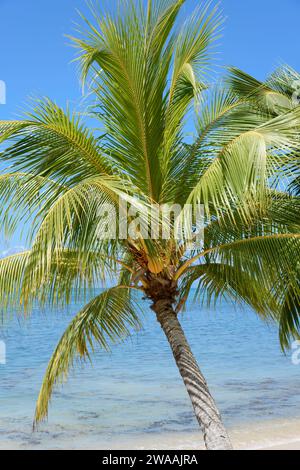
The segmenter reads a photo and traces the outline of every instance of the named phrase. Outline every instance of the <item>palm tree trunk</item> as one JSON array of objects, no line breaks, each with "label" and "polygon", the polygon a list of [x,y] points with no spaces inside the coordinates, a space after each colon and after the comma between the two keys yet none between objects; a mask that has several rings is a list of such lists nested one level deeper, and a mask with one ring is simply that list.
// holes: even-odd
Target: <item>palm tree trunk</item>
[{"label": "palm tree trunk", "polygon": [[232,450],[232,445],[226,430],[222,422],[221,416],[209,391],[205,380],[192,353],[176,314],[169,300],[158,300],[153,304],[152,308],[155,312],[158,320],[167,338],[172,350],[177,365],[191,400],[196,417],[203,432],[205,444],[208,450]]}]

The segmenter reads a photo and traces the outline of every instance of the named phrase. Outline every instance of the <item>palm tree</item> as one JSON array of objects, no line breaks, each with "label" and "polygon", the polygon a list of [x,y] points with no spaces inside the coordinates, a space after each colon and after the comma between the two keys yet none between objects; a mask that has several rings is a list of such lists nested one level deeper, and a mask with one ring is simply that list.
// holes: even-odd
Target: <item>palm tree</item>
[{"label": "palm tree", "polygon": [[[106,349],[141,326],[140,305],[135,291],[141,291],[151,302],[151,307],[168,341],[203,434],[207,449],[231,449],[232,445],[216,405],[183,332],[178,315],[183,308],[192,286],[197,286],[196,297],[211,303],[224,296],[249,304],[263,319],[279,322],[282,345],[288,345],[290,338],[298,333],[299,270],[298,259],[300,241],[298,199],[277,187],[278,176],[285,168],[298,144],[299,108],[294,105],[276,115],[247,96],[242,95],[225,83],[208,88],[204,73],[208,66],[212,46],[219,34],[222,18],[218,8],[205,3],[179,28],[176,19],[185,0],[149,0],[147,4],[123,1],[115,13],[100,14],[94,10],[92,23],[85,19],[87,29],[73,40],[78,50],[83,80],[89,79],[93,100],[93,116],[101,122],[101,131],[87,129],[77,114],[64,110],[48,99],[40,100],[23,121],[0,121],[0,139],[7,142],[0,159],[11,167],[0,176],[1,222],[8,236],[20,224],[29,225],[30,250],[0,260],[0,301],[4,309],[18,305],[27,312],[34,301],[44,305],[68,304],[72,295],[79,296],[83,289],[87,292],[108,278],[115,280],[115,286],[100,293],[75,316],[63,335],[49,363],[37,402],[35,423],[47,416],[49,402],[54,386],[65,379],[75,360],[89,358],[96,343]],[[195,208],[200,204],[204,207],[204,244],[190,246],[190,240],[175,238],[175,225],[186,216],[185,204]],[[165,222],[159,218],[159,237],[146,237],[142,229],[146,222],[145,213],[154,205],[177,204],[184,209],[169,222],[171,236],[167,240],[160,235]],[[119,210],[119,200],[131,205],[139,214],[140,224],[133,235],[111,239],[99,236],[108,220],[132,222],[132,217]],[[185,123],[195,103],[196,139],[189,144],[184,137]]]}]

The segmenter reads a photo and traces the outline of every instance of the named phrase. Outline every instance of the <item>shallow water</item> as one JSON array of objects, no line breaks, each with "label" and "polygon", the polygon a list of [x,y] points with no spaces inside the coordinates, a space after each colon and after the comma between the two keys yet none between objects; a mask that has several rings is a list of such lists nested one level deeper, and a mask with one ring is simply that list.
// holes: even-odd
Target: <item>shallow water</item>
[{"label": "shallow water", "polygon": [[[35,402],[47,363],[56,344],[69,321],[81,306],[72,304],[68,311],[58,311],[46,314],[35,309],[30,320],[14,320],[0,329],[0,340],[5,340],[7,351],[7,364],[0,366],[0,447],[40,448],[91,447],[100,443],[105,445],[123,438],[144,435],[194,432],[198,429],[187,396],[165,339],[152,313],[145,303],[144,329],[130,338],[126,343],[116,346],[110,354],[99,351],[94,355],[93,365],[80,366],[72,373],[68,382],[54,393],[48,421],[40,426],[39,432],[31,433]],[[247,307],[237,308],[223,301],[213,312],[190,303],[181,320],[195,355],[206,377],[227,425],[232,426],[263,420],[300,417],[300,367],[292,364],[291,353],[285,356],[281,353],[276,328],[263,323]]]}]

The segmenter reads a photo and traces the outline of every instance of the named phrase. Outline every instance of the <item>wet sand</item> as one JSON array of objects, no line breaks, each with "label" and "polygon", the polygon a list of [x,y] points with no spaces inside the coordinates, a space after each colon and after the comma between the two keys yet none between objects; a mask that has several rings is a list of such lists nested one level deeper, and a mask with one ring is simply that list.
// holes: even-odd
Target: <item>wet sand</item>
[{"label": "wet sand", "polygon": [[[38,441],[38,433],[32,435],[32,440],[26,446],[17,444],[8,440],[4,440],[0,441],[0,449],[41,449],[45,448],[50,449],[84,449],[107,450],[197,450],[204,449],[203,441],[200,432],[198,433],[150,433],[139,435],[135,434],[125,437],[110,439],[104,441],[96,437],[92,440],[79,435],[76,439],[54,439],[47,444]],[[263,422],[242,425],[229,429],[229,433],[235,450],[300,450],[300,419],[287,420],[271,420]]]}]

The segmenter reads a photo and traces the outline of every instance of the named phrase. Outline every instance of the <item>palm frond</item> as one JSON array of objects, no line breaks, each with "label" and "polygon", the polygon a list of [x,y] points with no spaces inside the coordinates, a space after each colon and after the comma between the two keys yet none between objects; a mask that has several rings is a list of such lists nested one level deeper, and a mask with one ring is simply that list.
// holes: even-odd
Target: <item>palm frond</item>
[{"label": "palm frond", "polygon": [[20,224],[32,223],[34,217],[41,208],[41,204],[50,199],[53,200],[70,187],[61,184],[49,178],[42,176],[16,171],[11,173],[5,173],[0,176],[0,199],[2,210],[0,217],[1,224],[7,237],[11,236]]},{"label": "palm frond", "polygon": [[138,304],[134,300],[130,294],[130,288],[124,289],[118,286],[105,291],[95,298],[80,311],[73,319],[60,340],[47,368],[37,402],[35,417],[35,425],[47,416],[49,404],[54,387],[60,382],[66,380],[69,370],[74,364],[76,359],[85,360],[90,358],[90,352],[94,351],[96,343],[104,350],[109,350],[109,344],[118,342],[127,338],[133,329],[139,329],[141,326],[137,313]]},{"label": "palm frond", "polygon": [[24,128],[25,128],[30,124],[25,121],[2,121],[4,120],[0,121],[0,143],[8,139],[13,135],[17,133]]},{"label": "palm frond", "polygon": [[177,149],[189,107],[194,102],[195,105],[199,104],[201,94],[208,87],[204,82],[204,74],[210,62],[212,46],[219,36],[220,29],[223,19],[217,5],[211,9],[211,2],[209,1],[200,6],[182,27],[174,42],[174,48],[175,48],[170,88],[168,91],[168,103],[166,111],[166,118],[164,140],[162,152],[162,166],[164,177],[166,180],[164,191],[168,193],[169,180],[173,180],[180,164],[180,154],[176,155]]},{"label": "palm frond", "polygon": [[79,251],[61,250],[59,255],[53,256],[47,266],[47,270],[43,269],[40,262],[40,256],[34,251],[29,250],[0,259],[0,271],[1,275],[0,290],[0,298],[2,310],[9,313],[17,309],[17,313],[29,313],[34,303],[38,303],[42,307],[46,305],[52,308],[57,305],[64,306],[69,304],[72,296],[76,300],[84,294],[84,296],[91,293],[111,273],[115,274],[121,261],[107,254],[102,255],[97,252],[87,252],[85,258]]},{"label": "palm frond", "polygon": [[[287,280],[284,291],[282,291],[280,299],[281,301],[281,307],[278,321],[279,325],[279,336],[282,349],[285,350],[290,347],[291,340],[295,339],[299,339],[300,335],[300,297],[293,284],[289,284],[288,279]],[[299,274],[298,276],[298,285],[299,283]]]},{"label": "palm frond", "polygon": [[264,207],[265,190],[269,184],[270,177],[276,173],[280,167],[286,165],[286,157],[298,144],[298,130],[300,115],[298,108],[267,121],[257,126],[252,126],[237,136],[233,136],[230,128],[226,137],[226,127],[224,131],[224,141],[219,155],[213,159],[211,164],[201,176],[188,198],[188,203],[204,204],[207,215],[210,216],[211,210],[220,215],[225,211],[233,213],[232,208],[239,208],[246,218],[252,219],[254,206]]},{"label": "palm frond", "polygon": [[284,72],[284,69],[279,69],[263,83],[257,80],[253,77],[237,68],[231,66],[226,80],[231,89],[239,96],[249,101],[254,105],[274,116],[279,115],[283,112],[290,110],[294,107],[292,101],[292,92],[290,87],[290,93],[287,93],[288,84],[291,88],[291,76],[288,83],[286,79],[286,85],[284,89],[283,84],[283,77],[287,78],[287,71]]},{"label": "palm frond", "polygon": [[[142,9],[131,3],[123,6],[121,10],[112,17],[108,14],[102,18],[96,16],[97,31],[94,26],[87,22],[89,28],[84,39],[74,39],[75,43],[79,46],[82,69],[84,77],[92,64],[99,70],[94,81],[99,104],[99,112],[105,126],[108,138],[107,145],[115,162],[127,171],[136,185],[152,198],[158,198],[160,179],[160,169],[156,151],[160,148],[162,138],[164,109],[164,95],[170,58],[170,52],[163,50],[165,33],[158,38],[156,29],[161,27],[160,21],[161,17],[157,19],[156,24],[152,25],[153,17],[147,19]],[[163,22],[165,31],[170,30],[176,17],[176,12],[182,2],[177,2],[173,9],[168,8],[163,14],[164,18]]]},{"label": "palm frond", "polygon": [[205,242],[212,245],[184,263],[177,273],[176,278],[181,279],[181,292],[179,300],[179,307],[184,303],[193,285],[197,286],[196,297],[202,297],[202,301],[207,300],[208,304],[223,297],[229,297],[236,301],[248,303],[263,319],[270,320],[279,324],[280,341],[283,349],[289,346],[291,338],[299,338],[299,312],[300,298],[299,269],[300,233],[278,233],[279,228],[271,220],[268,224],[255,226],[248,228],[244,227],[243,232],[238,235],[236,227],[226,233],[219,226],[219,231],[212,230]]},{"label": "palm frond", "polygon": [[5,311],[12,307],[20,307],[22,286],[24,279],[24,274],[28,261],[30,255],[30,251],[26,251],[24,252],[15,254],[5,258],[0,258],[0,301],[2,309]]},{"label": "palm frond", "polygon": [[0,122],[0,136],[3,132],[3,138],[15,139],[15,143],[2,152],[1,157],[5,162],[13,164],[15,170],[58,179],[63,182],[67,180],[70,185],[77,178],[94,176],[96,174],[111,174],[111,169],[108,161],[104,156],[98,143],[89,130],[84,127],[76,115],[64,110],[48,99],[39,100],[33,111],[27,114],[28,120],[17,123],[12,123],[8,136],[7,131],[8,122]]},{"label": "palm frond", "polygon": [[[202,4],[186,22],[181,29],[175,42],[175,52],[173,70],[170,89],[169,102],[170,107],[175,102],[180,100],[189,88],[193,90],[192,94],[197,96],[199,91],[198,86],[198,81],[207,69],[210,59],[211,47],[215,40],[219,37],[220,31],[220,27],[223,23],[223,19],[218,6],[211,8],[211,1]],[[187,95],[190,102],[190,91]]]},{"label": "palm frond", "polygon": [[263,274],[259,277],[242,269],[235,265],[215,262],[208,264],[203,264],[191,267],[184,276],[180,285],[180,293],[179,304],[188,297],[192,286],[195,285],[196,289],[194,299],[200,299],[201,303],[206,303],[208,307],[220,300],[224,298],[232,301],[236,304],[247,304],[252,308],[265,320],[274,319],[275,314],[278,310],[278,306],[274,298],[270,292],[270,286],[266,284]]}]

